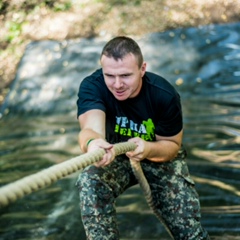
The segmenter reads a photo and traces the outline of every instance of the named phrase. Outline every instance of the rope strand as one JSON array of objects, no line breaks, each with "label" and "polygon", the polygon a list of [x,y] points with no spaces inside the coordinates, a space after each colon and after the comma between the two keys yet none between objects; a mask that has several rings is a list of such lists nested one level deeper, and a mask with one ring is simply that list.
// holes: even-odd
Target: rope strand
[{"label": "rope strand", "polygon": [[[12,183],[6,185],[0,188],[0,208],[4,207],[20,198],[24,197],[24,196],[29,194],[42,188],[50,185],[58,180],[79,170],[85,168],[85,167],[101,160],[101,159],[105,153],[104,149],[100,149],[90,153],[86,153],[81,155],[59,164],[52,166],[37,173],[30,175]],[[136,148],[135,144],[127,142],[123,143],[119,143],[114,145],[114,149],[117,155],[123,154]]]}]

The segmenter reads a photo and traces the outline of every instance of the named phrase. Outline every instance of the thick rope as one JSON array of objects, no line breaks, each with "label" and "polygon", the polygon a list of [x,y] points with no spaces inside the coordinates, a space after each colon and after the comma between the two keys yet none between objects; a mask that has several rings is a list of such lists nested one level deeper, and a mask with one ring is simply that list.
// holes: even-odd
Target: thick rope
[{"label": "thick rope", "polygon": [[[58,180],[79,170],[85,168],[85,167],[101,160],[105,152],[102,148],[93,152],[84,154],[59,164],[54,165],[35,174],[30,175],[12,183],[6,185],[0,188],[0,208],[1,208],[29,194],[42,188],[50,185]],[[116,156],[122,154],[127,153],[125,152],[135,150],[136,146],[134,143],[126,142],[124,143],[119,143],[114,145],[114,151],[115,149]]]},{"label": "thick rope", "polygon": [[163,225],[169,234],[172,239],[174,239],[171,232],[164,221],[161,216],[157,210],[153,201],[153,200],[150,187],[144,174],[141,166],[140,162],[135,161],[130,159],[130,163],[132,168],[132,170],[135,176],[138,181],[141,188],[143,192],[148,205],[158,219]]},{"label": "thick rope", "polygon": [[[42,188],[50,185],[60,179],[92,164],[101,160],[105,152],[102,148],[93,152],[87,153],[71,159],[62,163],[55,165],[39,172],[35,174],[30,175],[12,183],[6,185],[0,188],[0,208],[1,208],[29,194]],[[150,187],[145,177],[141,167],[140,162],[137,162],[130,159],[131,166],[134,174],[140,185],[143,191],[146,200],[150,208],[164,226],[168,232],[171,237],[173,238],[171,233],[164,222],[160,215],[157,211],[154,205],[151,193]],[[116,156],[123,154],[129,151],[133,151],[136,147],[135,143],[126,142],[124,143],[119,143],[114,145],[114,148]]]}]

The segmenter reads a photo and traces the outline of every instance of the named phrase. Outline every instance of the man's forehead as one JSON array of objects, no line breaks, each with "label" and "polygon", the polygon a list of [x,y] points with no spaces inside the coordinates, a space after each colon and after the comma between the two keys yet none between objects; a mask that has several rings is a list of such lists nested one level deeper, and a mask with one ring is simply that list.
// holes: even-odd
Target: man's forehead
[{"label": "man's forehead", "polygon": [[111,55],[107,56],[109,55],[102,54],[101,58],[99,59],[101,60],[105,58],[106,59],[110,59],[116,61],[122,61],[127,58],[131,58],[137,60],[135,55],[131,53],[128,53],[120,57],[115,57]]},{"label": "man's forehead", "polygon": [[127,68],[128,67],[135,67],[135,65],[138,66],[138,62],[134,55],[131,55],[129,54],[123,57],[124,58],[114,59],[113,57],[103,56],[102,57],[100,61],[100,63],[101,65],[107,67],[105,66],[114,67],[118,67],[123,66]]}]

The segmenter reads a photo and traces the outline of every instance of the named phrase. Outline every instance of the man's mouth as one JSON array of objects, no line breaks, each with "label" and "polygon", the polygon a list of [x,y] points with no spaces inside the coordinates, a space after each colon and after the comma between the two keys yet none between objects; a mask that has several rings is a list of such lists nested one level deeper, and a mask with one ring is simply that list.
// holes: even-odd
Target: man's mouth
[{"label": "man's mouth", "polygon": [[126,92],[123,90],[117,90],[115,91],[116,95],[122,95]]}]

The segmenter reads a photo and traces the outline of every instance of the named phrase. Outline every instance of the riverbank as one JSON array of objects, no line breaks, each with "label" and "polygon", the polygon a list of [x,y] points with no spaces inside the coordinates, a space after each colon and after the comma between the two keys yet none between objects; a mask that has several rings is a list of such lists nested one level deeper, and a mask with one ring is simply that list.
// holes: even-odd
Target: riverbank
[{"label": "riverbank", "polygon": [[212,1],[202,0],[172,0],[168,1],[156,0],[151,1],[141,0],[135,0],[130,3],[125,0],[100,0],[96,1],[90,0],[51,0],[39,1],[33,0],[25,1],[3,0],[0,4],[0,25],[4,27],[0,27],[0,61],[0,105],[4,100],[11,83],[14,78],[18,64],[24,52],[26,45],[32,41],[39,41],[49,39],[62,41],[66,39],[103,37],[108,38],[118,35],[142,36],[142,35],[154,32],[163,32],[167,30],[185,27],[196,27],[203,25],[222,23],[226,23],[240,21],[240,0],[216,0]]}]

